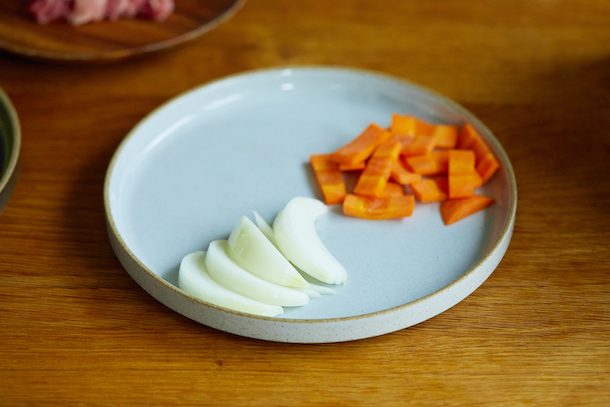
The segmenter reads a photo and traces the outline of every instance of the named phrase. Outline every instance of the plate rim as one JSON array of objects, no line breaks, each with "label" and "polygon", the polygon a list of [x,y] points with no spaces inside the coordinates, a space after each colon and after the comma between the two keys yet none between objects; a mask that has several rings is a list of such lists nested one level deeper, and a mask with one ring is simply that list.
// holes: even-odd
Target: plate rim
[{"label": "plate rim", "polygon": [[[466,108],[436,91],[420,85],[403,78],[382,72],[360,68],[329,65],[290,65],[277,67],[248,70],[225,76],[209,81],[183,92],[159,105],[140,120],[119,143],[110,161],[106,172],[104,184],[104,207],[108,232],[115,252],[120,261],[124,255],[149,277],[159,284],[197,304],[239,317],[276,323],[302,325],[352,322],[387,315],[413,307],[453,289],[472,277],[475,272],[498,253],[505,246],[504,252],[500,254],[499,264],[504,255],[510,241],[515,222],[517,202],[517,191],[516,178],[509,158],[503,147],[488,127]],[[190,295],[159,276],[142,263],[127,245],[121,236],[114,221],[110,207],[110,180],[115,164],[129,140],[136,134],[139,127],[157,113],[178,100],[201,89],[232,80],[262,74],[280,74],[287,70],[292,71],[310,71],[348,73],[394,82],[411,87],[433,96],[465,116],[477,127],[485,130],[493,138],[485,140],[492,143],[508,176],[509,194],[508,213],[495,241],[477,261],[462,275],[447,285],[421,298],[391,308],[353,316],[329,318],[288,318],[260,316],[224,308]],[[157,300],[180,314],[184,315],[157,298],[150,292]],[[133,277],[132,271],[123,265],[127,272]],[[495,265],[484,280],[496,270]],[[117,250],[123,251],[120,255]],[[463,298],[456,302],[461,302]]]},{"label": "plate rim", "polygon": [[233,17],[243,6],[247,0],[235,0],[234,4],[221,14],[212,20],[192,30],[165,40],[139,46],[117,50],[93,52],[78,52],[74,53],[48,50],[37,48],[33,48],[9,42],[4,39],[0,38],[0,50],[21,56],[36,60],[40,60],[60,62],[78,62],[82,63],[121,60],[167,49],[191,41],[216,28]]}]

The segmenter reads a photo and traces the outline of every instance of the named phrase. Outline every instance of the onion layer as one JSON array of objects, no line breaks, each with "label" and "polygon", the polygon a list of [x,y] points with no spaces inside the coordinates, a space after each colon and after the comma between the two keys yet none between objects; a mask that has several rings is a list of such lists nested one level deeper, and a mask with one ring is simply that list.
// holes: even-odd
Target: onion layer
[{"label": "onion layer", "polygon": [[316,199],[301,197],[296,197],[291,200],[277,216],[273,224],[273,232],[278,246],[283,255],[298,268],[309,275],[323,282],[331,284],[345,284],[347,277],[347,272],[321,241],[315,229],[315,221],[328,211],[328,207],[322,202]]},{"label": "onion layer", "polygon": [[216,305],[243,312],[257,315],[274,317],[283,313],[283,308],[253,300],[232,291],[218,284],[209,276],[205,267],[206,252],[198,251],[184,257],[180,264],[179,275],[179,288],[196,297]]}]

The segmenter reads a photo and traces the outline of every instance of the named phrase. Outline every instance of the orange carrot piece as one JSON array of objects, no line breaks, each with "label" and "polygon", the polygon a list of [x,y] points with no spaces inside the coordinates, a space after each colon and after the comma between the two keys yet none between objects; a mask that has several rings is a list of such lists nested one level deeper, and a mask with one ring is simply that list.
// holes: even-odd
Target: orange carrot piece
[{"label": "orange carrot piece", "polygon": [[449,176],[454,175],[467,175],[475,171],[475,154],[473,150],[451,149],[453,150],[448,150],[449,155],[448,168],[448,172]]},{"label": "orange carrot piece", "polygon": [[381,197],[391,173],[392,164],[397,160],[402,145],[396,141],[389,141],[383,143],[376,149],[356,183],[354,190],[354,194],[373,197]]},{"label": "orange carrot piece", "polygon": [[429,154],[433,150],[435,146],[435,136],[418,135],[414,136],[411,144],[405,146],[403,143],[403,147],[400,154],[407,156],[417,156]]},{"label": "orange carrot piece", "polygon": [[472,197],[474,186],[473,173],[475,173],[475,154],[473,150],[451,149],[449,153],[448,183],[449,189],[449,199]]},{"label": "orange carrot piece", "polygon": [[339,166],[333,159],[332,154],[320,154],[310,156],[310,162],[319,187],[327,205],[331,205],[343,202],[346,194],[346,188]]},{"label": "orange carrot piece", "polygon": [[451,125],[435,125],[433,135],[435,138],[435,148],[448,149],[452,149],[456,148],[458,137],[458,127]]},{"label": "orange carrot piece", "polygon": [[493,154],[489,153],[484,157],[479,160],[476,166],[476,170],[480,177],[483,184],[487,182],[491,177],[498,169],[500,165]]},{"label": "orange carrot piece", "polygon": [[482,186],[483,185],[483,181],[481,176],[480,175],[476,170],[472,175],[473,189],[476,189]]},{"label": "orange carrot piece", "polygon": [[402,196],[405,195],[404,186],[396,182],[388,181],[385,187],[383,192],[382,197],[398,196]]},{"label": "orange carrot piece", "polygon": [[413,144],[413,143],[415,136],[413,135],[409,135],[397,134],[391,133],[391,137],[388,141],[399,141],[403,147],[407,147]]},{"label": "orange carrot piece", "polygon": [[367,219],[381,220],[408,217],[412,215],[415,203],[414,195],[406,195],[393,197],[379,198],[373,198],[348,194],[343,203],[343,211],[345,215]]},{"label": "orange carrot piece", "polygon": [[438,151],[433,151],[429,154],[424,156],[418,156],[406,157],[405,160],[407,164],[412,171],[421,175],[442,175],[447,173],[448,171],[449,150],[442,150]]},{"label": "orange carrot piece", "polygon": [[416,197],[422,202],[441,202],[447,200],[448,196],[448,177],[441,177],[443,178],[431,179],[426,179],[416,183],[410,184],[410,187]]},{"label": "orange carrot piece", "polygon": [[462,128],[459,134],[457,145],[457,149],[468,149],[472,143],[476,139],[481,139],[474,127],[467,122]]},{"label": "orange carrot piece", "polygon": [[340,171],[355,171],[362,170],[364,169],[366,165],[366,161],[362,161],[362,162],[355,163],[350,165],[343,164],[339,164],[339,167]]},{"label": "orange carrot piece", "polygon": [[425,135],[432,136],[434,129],[434,125],[428,123],[412,115],[405,115],[393,114],[391,120],[390,131],[395,134],[408,135]]},{"label": "orange carrot piece", "polygon": [[405,166],[403,159],[400,156],[392,165],[391,173],[390,178],[402,185],[405,185],[421,181],[422,176],[414,172],[409,171]]},{"label": "orange carrot piece", "polygon": [[440,205],[440,210],[441,216],[445,224],[448,225],[452,224],[464,218],[482,210],[493,204],[496,200],[480,195],[475,194],[467,198],[453,199],[447,200]]},{"label": "orange carrot piece", "polygon": [[474,187],[474,182],[472,173],[470,174],[448,176],[448,183],[449,190],[448,199],[466,198],[473,195]]},{"label": "orange carrot piece", "polygon": [[381,127],[373,123],[371,123],[363,132],[349,143],[339,149],[334,153],[333,157],[336,162],[346,165],[351,165],[356,163],[365,161],[372,153],[379,144],[390,138],[390,133]]},{"label": "orange carrot piece", "polygon": [[463,127],[458,139],[458,148],[463,149],[471,149],[475,152],[476,160],[475,167],[485,184],[499,168],[499,163],[485,142],[473,126],[467,123]]}]

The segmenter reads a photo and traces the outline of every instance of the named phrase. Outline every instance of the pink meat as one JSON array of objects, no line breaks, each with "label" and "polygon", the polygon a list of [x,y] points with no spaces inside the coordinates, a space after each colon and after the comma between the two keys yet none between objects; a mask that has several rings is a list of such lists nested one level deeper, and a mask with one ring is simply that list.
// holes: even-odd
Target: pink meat
[{"label": "pink meat", "polygon": [[28,9],[31,14],[33,14],[36,20],[40,24],[46,24],[57,19],[63,18],[72,9],[71,0],[35,0],[29,3]]},{"label": "pink meat", "polygon": [[174,0],[148,0],[143,8],[140,13],[146,17],[158,21],[162,21],[166,19],[174,10]]},{"label": "pink meat", "polygon": [[111,20],[116,20],[120,18],[133,18],[137,16],[140,11],[145,5],[147,2],[147,0],[108,0],[107,5],[107,17]]},{"label": "pink meat", "polygon": [[175,7],[174,0],[31,0],[29,4],[28,9],[34,16],[38,24],[46,24],[54,20],[63,19],[74,25],[79,25],[99,21],[106,18],[113,20],[121,18],[133,18],[138,16],[159,21],[163,21],[173,12]]},{"label": "pink meat", "polygon": [[74,0],[74,5],[72,11],[65,18],[73,25],[80,25],[92,22],[100,21],[105,18],[106,12],[107,0]]}]

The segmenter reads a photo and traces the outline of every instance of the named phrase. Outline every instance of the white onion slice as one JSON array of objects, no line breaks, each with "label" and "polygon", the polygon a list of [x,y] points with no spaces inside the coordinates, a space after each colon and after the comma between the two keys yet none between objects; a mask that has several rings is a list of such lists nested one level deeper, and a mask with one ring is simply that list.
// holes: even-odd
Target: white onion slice
[{"label": "white onion slice", "polygon": [[277,248],[277,244],[272,227],[255,211],[253,211],[256,223],[256,224],[261,231],[276,248]]},{"label": "white onion slice", "polygon": [[335,295],[336,291],[333,289],[329,287],[318,285],[310,282],[307,288],[315,291],[322,295]]},{"label": "white onion slice", "polygon": [[303,197],[296,197],[291,200],[277,216],[273,224],[273,231],[278,246],[283,255],[303,272],[323,282],[331,284],[345,284],[347,277],[347,272],[321,241],[315,229],[315,221],[328,211],[328,207],[322,202],[316,199]]},{"label": "white onion slice", "polygon": [[289,287],[305,287],[309,284],[294,267],[279,251],[253,222],[248,218],[243,216],[228,238],[227,252],[235,262],[247,271],[269,282]]},{"label": "white onion slice", "polygon": [[216,305],[234,310],[257,315],[266,316],[276,316],[283,313],[283,309],[279,306],[271,305],[256,301],[234,292],[216,283],[208,274],[205,267],[206,252],[198,251],[187,255],[182,259],[179,270],[179,288],[196,297]]},{"label": "white onion slice", "polygon": [[227,250],[228,243],[227,240],[217,240],[210,243],[205,260],[205,266],[211,278],[221,285],[240,294],[250,298],[267,304],[287,307],[304,305],[308,303],[309,297],[304,293],[295,289],[278,285],[264,280],[250,273],[244,269],[229,257]]},{"label": "white onion slice", "polygon": [[310,299],[315,298],[320,298],[322,295],[318,292],[315,290],[311,289],[308,287],[300,287],[296,289],[307,294]]}]

